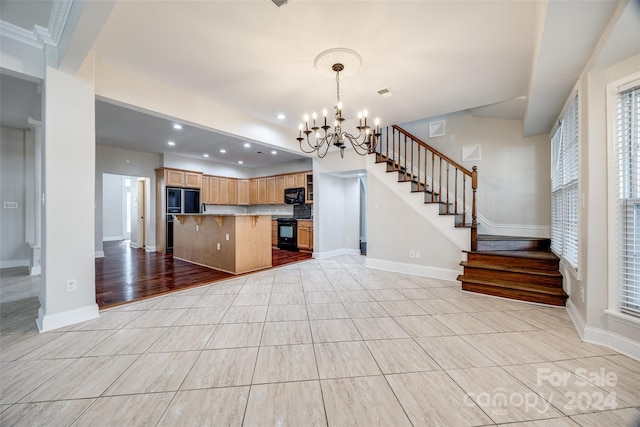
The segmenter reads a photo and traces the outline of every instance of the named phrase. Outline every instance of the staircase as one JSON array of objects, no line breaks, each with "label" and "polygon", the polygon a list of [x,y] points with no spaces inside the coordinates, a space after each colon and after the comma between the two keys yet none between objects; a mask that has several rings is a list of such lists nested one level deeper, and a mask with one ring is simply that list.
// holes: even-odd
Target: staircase
[{"label": "staircase", "polygon": [[465,272],[457,277],[462,283],[463,290],[519,300],[558,306],[564,306],[568,295],[563,291],[562,274],[558,271],[559,263],[559,258],[549,251],[550,240],[536,238],[479,235],[477,251],[467,251],[467,261],[460,262]]},{"label": "staircase", "polygon": [[476,166],[470,171],[396,125],[391,126],[370,152],[375,155],[375,163],[385,163],[387,173],[396,173],[400,182],[411,182],[411,193],[424,193],[424,204],[438,205],[439,215],[453,216],[455,228],[470,228],[471,236],[470,250],[464,250],[468,260],[461,262],[465,272],[458,276],[463,290],[514,299],[545,304],[564,306],[567,296],[562,287],[562,275],[558,272],[559,258],[549,251],[550,239],[477,235],[476,193],[478,178]]}]

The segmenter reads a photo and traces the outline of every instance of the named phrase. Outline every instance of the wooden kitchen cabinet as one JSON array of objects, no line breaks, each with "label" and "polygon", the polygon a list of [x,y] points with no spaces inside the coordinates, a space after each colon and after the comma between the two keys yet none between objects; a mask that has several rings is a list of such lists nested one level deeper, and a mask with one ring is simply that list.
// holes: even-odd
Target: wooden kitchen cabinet
[{"label": "wooden kitchen cabinet", "polygon": [[278,204],[284,204],[284,197],[285,181],[285,177],[284,175],[280,175],[275,177],[276,188],[275,189],[275,203]]},{"label": "wooden kitchen cabinet", "polygon": [[297,220],[298,230],[297,229],[298,248],[299,250],[308,251],[313,251],[313,220]]},{"label": "wooden kitchen cabinet", "polygon": [[246,179],[238,179],[237,182],[237,205],[250,205],[250,180]]},{"label": "wooden kitchen cabinet", "polygon": [[289,174],[283,176],[285,180],[285,187],[283,188],[294,188],[296,187],[295,182],[295,177],[293,174]]},{"label": "wooden kitchen cabinet", "polygon": [[219,182],[219,200],[218,204],[225,205],[229,204],[229,178],[220,177],[218,178]]},{"label": "wooden kitchen cabinet", "polygon": [[[258,204],[258,179],[250,179],[249,182],[249,203],[250,205],[254,205]],[[265,193],[266,195],[266,190]]]},{"label": "wooden kitchen cabinet", "polygon": [[229,204],[232,205],[237,205],[238,203],[238,180],[234,178],[230,178],[228,183],[229,189]]},{"label": "wooden kitchen cabinet", "polygon": [[294,178],[295,188],[304,188],[306,184],[306,173],[298,173],[294,175]]},{"label": "wooden kitchen cabinet", "polygon": [[200,189],[201,187],[201,183],[202,173],[193,172],[187,171],[185,171],[185,185],[183,186],[190,188],[195,188]]},{"label": "wooden kitchen cabinet", "polygon": [[257,181],[257,204],[267,204],[267,178],[265,177],[263,178],[258,178]]},{"label": "wooden kitchen cabinet", "polygon": [[312,173],[308,173],[306,174],[305,175],[305,204],[309,204],[313,203],[313,175]]},{"label": "wooden kitchen cabinet", "polygon": [[194,188],[201,189],[201,183],[202,173],[175,169],[171,169],[165,168],[164,170],[165,186],[169,187]]},{"label": "wooden kitchen cabinet", "polygon": [[209,179],[209,196],[210,204],[220,204],[220,177],[210,176]]},{"label": "wooden kitchen cabinet", "polygon": [[273,248],[277,248],[278,244],[278,227],[277,220],[272,220],[272,246]]},{"label": "wooden kitchen cabinet", "polygon": [[266,178],[267,184],[267,204],[276,204],[276,180],[275,176],[271,176]]},{"label": "wooden kitchen cabinet", "polygon": [[202,176],[201,185],[201,203],[210,204],[210,177],[208,176]]}]

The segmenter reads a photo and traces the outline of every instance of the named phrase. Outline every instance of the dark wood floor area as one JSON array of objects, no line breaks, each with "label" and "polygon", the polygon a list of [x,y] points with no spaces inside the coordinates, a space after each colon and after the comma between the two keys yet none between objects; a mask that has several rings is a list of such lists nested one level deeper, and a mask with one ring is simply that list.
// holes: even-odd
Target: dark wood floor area
[{"label": "dark wood floor area", "polygon": [[[234,277],[234,275],[176,259],[171,255],[131,248],[128,241],[104,242],[104,249],[105,257],[96,259],[96,301],[100,309],[140,300],[154,296],[188,288],[212,283]],[[277,267],[311,258],[311,253],[295,252],[273,249],[272,267]]]}]

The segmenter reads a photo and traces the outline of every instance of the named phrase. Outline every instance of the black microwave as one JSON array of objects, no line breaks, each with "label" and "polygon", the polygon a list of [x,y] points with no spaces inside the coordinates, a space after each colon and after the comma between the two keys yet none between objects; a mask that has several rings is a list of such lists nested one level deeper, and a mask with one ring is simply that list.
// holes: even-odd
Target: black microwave
[{"label": "black microwave", "polygon": [[305,192],[304,188],[289,188],[284,190],[284,202],[287,204],[305,204]]}]

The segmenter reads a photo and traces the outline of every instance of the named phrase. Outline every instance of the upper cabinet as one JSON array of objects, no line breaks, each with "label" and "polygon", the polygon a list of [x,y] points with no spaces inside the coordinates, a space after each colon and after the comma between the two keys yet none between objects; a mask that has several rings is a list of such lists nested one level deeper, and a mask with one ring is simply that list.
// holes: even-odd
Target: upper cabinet
[{"label": "upper cabinet", "polygon": [[250,179],[238,179],[237,182],[237,205],[250,205]]},{"label": "upper cabinet", "polygon": [[167,186],[189,187],[193,185],[186,185],[188,181],[195,182],[196,174],[201,190],[201,201],[206,204],[227,205],[279,205],[284,204],[284,189],[289,188],[305,188],[305,203],[313,203],[313,177],[311,172],[304,172],[247,179],[240,179],[220,176],[204,175],[192,172],[168,169],[164,169]]},{"label": "upper cabinet", "polygon": [[172,187],[199,188],[201,188],[201,183],[202,173],[182,170],[164,168],[165,186]]}]

